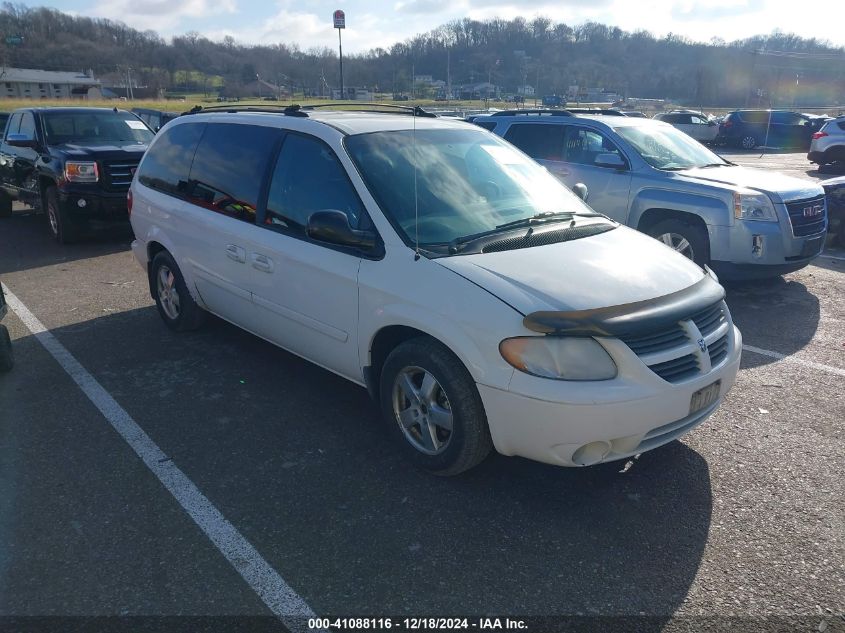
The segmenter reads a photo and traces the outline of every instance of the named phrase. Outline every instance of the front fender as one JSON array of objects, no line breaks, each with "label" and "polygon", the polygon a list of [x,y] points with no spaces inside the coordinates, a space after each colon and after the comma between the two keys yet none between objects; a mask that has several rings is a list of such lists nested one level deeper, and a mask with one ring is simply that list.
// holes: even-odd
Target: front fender
[{"label": "front fender", "polygon": [[638,191],[632,201],[629,217],[629,226],[638,228],[645,212],[651,209],[666,209],[686,213],[700,217],[709,226],[732,226],[732,212],[725,200],[713,195],[691,193],[662,188],[646,188]]}]

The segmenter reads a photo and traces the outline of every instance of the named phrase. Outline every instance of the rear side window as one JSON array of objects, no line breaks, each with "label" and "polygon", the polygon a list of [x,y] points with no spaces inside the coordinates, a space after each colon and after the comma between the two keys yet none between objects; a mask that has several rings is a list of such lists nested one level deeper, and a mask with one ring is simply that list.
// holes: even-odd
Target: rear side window
[{"label": "rear side window", "polygon": [[12,115],[12,116],[7,129],[7,136],[13,134],[17,134],[20,124],[22,113],[16,113]]},{"label": "rear side window", "polygon": [[260,126],[221,123],[208,125],[198,146],[190,172],[189,201],[208,209],[244,221],[254,223],[263,180],[272,159],[273,152],[281,133],[278,129]]},{"label": "rear side window", "polygon": [[752,111],[748,112],[745,112],[740,115],[742,120],[750,123],[763,124],[767,123],[769,119],[769,113],[764,111]]},{"label": "rear side window", "polygon": [[157,137],[143,159],[138,177],[141,184],[168,194],[182,197],[186,194],[191,166],[197,147],[206,125],[205,123],[189,123],[173,127]]},{"label": "rear side window", "polygon": [[838,127],[842,130],[845,131],[845,121],[841,121],[837,123]]},{"label": "rear side window", "polygon": [[540,124],[524,123],[511,125],[504,137],[508,141],[533,158],[543,160],[562,160],[564,129],[564,125]]},{"label": "rear side window", "polygon": [[476,125],[485,129],[491,131],[496,127],[497,123],[494,121],[473,121]]}]

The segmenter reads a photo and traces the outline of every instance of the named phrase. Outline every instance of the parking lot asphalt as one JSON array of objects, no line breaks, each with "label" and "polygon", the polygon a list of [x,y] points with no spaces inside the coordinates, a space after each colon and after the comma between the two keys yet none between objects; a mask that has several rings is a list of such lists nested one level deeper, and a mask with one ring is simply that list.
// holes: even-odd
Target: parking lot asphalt
[{"label": "parking lot asphalt", "polygon": [[[727,301],[747,347],[736,387],[712,419],[684,438],[629,462],[568,470],[497,455],[459,478],[438,479],[409,467],[391,443],[363,389],[215,318],[196,333],[174,334],[162,325],[124,233],[63,247],[49,240],[44,217],[20,210],[0,225],[0,279],[317,615],[437,616],[494,614],[520,616],[654,615],[653,628],[701,617],[801,616],[806,630],[845,629],[845,448],[845,251],[832,249],[807,268],[776,280],[730,286]],[[273,613],[238,568],[193,520],[15,313],[3,321],[10,329],[18,362],[12,372],[0,376],[0,615],[267,615]],[[731,154],[727,158],[815,179],[803,154]]]}]

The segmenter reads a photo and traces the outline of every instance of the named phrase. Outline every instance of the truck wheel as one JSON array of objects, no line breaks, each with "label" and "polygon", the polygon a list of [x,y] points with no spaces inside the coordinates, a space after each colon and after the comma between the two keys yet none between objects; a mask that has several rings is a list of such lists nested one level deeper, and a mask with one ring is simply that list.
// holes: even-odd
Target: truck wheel
[{"label": "truck wheel", "polygon": [[14,356],[10,336],[8,330],[5,326],[0,325],[0,372],[5,372],[11,370],[14,364]]},{"label": "truck wheel", "polygon": [[441,476],[456,475],[479,464],[491,452],[492,442],[483,405],[473,379],[462,363],[448,348],[427,336],[406,341],[393,350],[386,360],[380,376],[380,402],[383,418],[408,458],[420,468]]},{"label": "truck wheel", "polygon": [[12,198],[8,194],[4,192],[0,192],[0,218],[4,218],[12,216]]},{"label": "truck wheel", "polygon": [[162,319],[169,328],[178,332],[196,330],[203,324],[207,313],[194,301],[188,290],[181,272],[173,258],[167,251],[161,251],[154,258],[150,268],[151,282],[158,311]]},{"label": "truck wheel", "polygon": [[706,231],[699,226],[687,223],[679,219],[671,218],[656,223],[647,230],[647,234],[657,239],[702,267],[710,261],[708,237]]},{"label": "truck wheel", "polygon": [[68,244],[78,240],[78,229],[60,205],[57,191],[54,186],[48,186],[44,193],[45,209],[49,227],[53,238],[60,244]]}]

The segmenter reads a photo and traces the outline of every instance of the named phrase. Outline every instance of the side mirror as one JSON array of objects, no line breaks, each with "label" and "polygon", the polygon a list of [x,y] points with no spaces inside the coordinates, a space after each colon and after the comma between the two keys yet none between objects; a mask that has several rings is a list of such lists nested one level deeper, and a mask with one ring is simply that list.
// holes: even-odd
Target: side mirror
[{"label": "side mirror", "polygon": [[596,156],[594,160],[594,165],[601,167],[620,169],[625,168],[625,162],[618,154],[612,153],[601,153]]},{"label": "side mirror", "polygon": [[576,183],[572,188],[572,192],[583,201],[587,203],[588,193],[588,189],[586,185],[582,183]]},{"label": "side mirror", "polygon": [[39,145],[35,139],[24,134],[8,134],[6,141],[8,145],[16,147],[31,148],[35,148]]},{"label": "side mirror", "polygon": [[358,230],[352,229],[346,214],[337,210],[321,210],[311,214],[308,220],[306,231],[308,236],[316,240],[333,244],[357,248],[364,250],[372,250],[376,245],[376,235],[374,231]]}]

